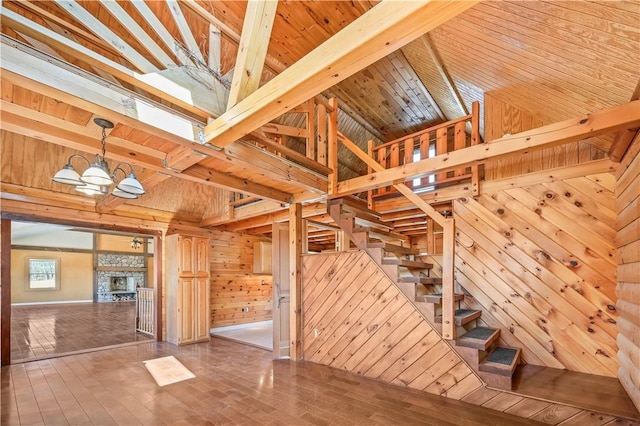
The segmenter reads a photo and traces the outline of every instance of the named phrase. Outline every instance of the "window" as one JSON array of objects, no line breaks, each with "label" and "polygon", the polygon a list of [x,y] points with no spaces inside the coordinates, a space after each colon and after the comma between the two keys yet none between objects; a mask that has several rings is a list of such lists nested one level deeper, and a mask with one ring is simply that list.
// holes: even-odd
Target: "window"
[{"label": "window", "polygon": [[60,282],[59,278],[60,274],[60,260],[57,258],[27,258],[27,275],[28,279],[27,286],[27,290],[60,290]]},{"label": "window", "polygon": [[[412,180],[416,193],[431,191],[436,188],[432,185],[424,187],[422,185],[422,178],[417,178]],[[432,158],[436,155],[435,144],[429,145],[428,158]],[[413,162],[417,162],[421,160],[421,154],[419,149],[416,149],[413,154]],[[428,183],[431,184],[435,182],[435,175],[428,175]]]}]

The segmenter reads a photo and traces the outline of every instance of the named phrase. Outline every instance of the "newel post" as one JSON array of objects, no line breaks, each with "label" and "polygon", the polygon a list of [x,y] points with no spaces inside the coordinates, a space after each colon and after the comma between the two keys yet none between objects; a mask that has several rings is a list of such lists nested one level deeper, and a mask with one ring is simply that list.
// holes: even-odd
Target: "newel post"
[{"label": "newel post", "polygon": [[442,335],[444,339],[451,340],[456,339],[455,310],[455,300],[454,296],[455,290],[454,272],[455,240],[455,227],[453,218],[448,218],[444,220],[443,229],[443,241],[442,284],[443,301],[442,310]]}]

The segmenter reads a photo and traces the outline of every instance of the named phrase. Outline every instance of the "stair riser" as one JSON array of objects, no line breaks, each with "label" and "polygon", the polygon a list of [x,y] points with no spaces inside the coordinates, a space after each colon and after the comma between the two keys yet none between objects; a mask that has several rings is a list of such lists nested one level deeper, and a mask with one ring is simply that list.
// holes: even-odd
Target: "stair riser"
[{"label": "stair riser", "polygon": [[490,387],[509,391],[513,390],[512,379],[510,376],[505,376],[479,371],[479,375],[484,382]]}]

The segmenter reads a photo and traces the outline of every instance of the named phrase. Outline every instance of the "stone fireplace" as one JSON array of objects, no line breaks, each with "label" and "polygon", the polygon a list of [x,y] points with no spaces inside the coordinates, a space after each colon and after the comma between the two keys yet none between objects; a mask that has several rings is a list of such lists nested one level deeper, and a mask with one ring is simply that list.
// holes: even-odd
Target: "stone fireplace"
[{"label": "stone fireplace", "polygon": [[145,257],[140,255],[128,254],[104,254],[102,253],[98,255],[97,280],[97,302],[105,302],[136,301],[136,287],[146,287],[145,277],[146,273]]}]

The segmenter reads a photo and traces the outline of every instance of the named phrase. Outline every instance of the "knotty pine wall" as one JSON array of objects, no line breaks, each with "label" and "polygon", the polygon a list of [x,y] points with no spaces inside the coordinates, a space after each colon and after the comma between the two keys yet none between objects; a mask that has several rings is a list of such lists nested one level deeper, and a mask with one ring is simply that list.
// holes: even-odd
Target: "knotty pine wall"
[{"label": "knotty pine wall", "polygon": [[[484,165],[485,179],[488,181],[526,174],[548,169],[578,164],[607,157],[607,149],[598,147],[604,143],[599,137],[584,141],[576,142],[555,147],[507,157],[497,160],[487,161]],[[529,112],[515,107],[502,99],[497,93],[489,92],[484,95],[484,140],[489,141],[499,138],[507,134],[514,134],[553,123],[553,121],[544,121],[539,117]]]},{"label": "knotty pine wall", "polygon": [[433,329],[401,292],[364,252],[351,252],[302,256],[304,356],[306,360],[345,370],[387,382],[453,398],[460,399],[481,386],[481,381],[451,348]]},{"label": "knotty pine wall", "polygon": [[[253,274],[253,250],[254,242],[267,240],[264,238],[228,232],[210,231],[210,238],[211,328],[249,323],[272,319],[272,275]],[[248,307],[250,312],[242,313],[242,307]]]},{"label": "knotty pine wall", "polygon": [[550,424],[558,424],[570,418],[576,424],[595,419],[598,423],[617,422],[622,424],[623,420],[578,408],[486,388],[480,380],[412,305],[395,285],[363,251],[309,255],[302,256],[303,347],[305,360],[338,368],[396,385],[435,394]]},{"label": "knotty pine wall", "polygon": [[467,306],[484,309],[483,320],[493,326],[499,326],[503,331],[503,341],[512,346],[522,347],[524,360],[529,363],[587,373],[616,377],[618,367],[616,338],[618,331],[615,287],[616,272],[614,175],[607,173],[480,195],[478,199],[462,199],[454,202],[454,215],[456,223],[456,277],[458,284],[472,295],[466,298]]},{"label": "knotty pine wall", "polygon": [[618,213],[616,224],[617,233],[616,238],[618,267],[616,292],[618,297],[616,307],[618,311],[618,333],[617,341],[620,349],[617,356],[620,366],[618,373],[618,377],[637,408],[640,409],[640,206],[640,138],[636,137],[635,141],[619,166],[616,177],[616,209]]}]

